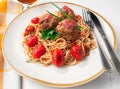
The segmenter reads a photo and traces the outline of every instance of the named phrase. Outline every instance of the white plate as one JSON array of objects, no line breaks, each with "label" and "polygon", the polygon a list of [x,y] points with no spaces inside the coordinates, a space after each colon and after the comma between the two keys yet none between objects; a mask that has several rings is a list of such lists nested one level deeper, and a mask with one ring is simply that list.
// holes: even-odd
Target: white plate
[{"label": "white plate", "polygon": [[[27,57],[24,52],[24,50],[22,46],[22,34],[32,18],[36,16],[39,16],[46,12],[46,10],[48,10],[52,12],[58,9],[49,3],[45,3],[37,6],[35,6],[25,11],[16,17],[10,24],[7,29],[3,39],[3,54],[6,60],[14,70],[24,77],[25,77],[38,82],[44,84],[52,86],[63,87],[70,87],[84,84],[96,78],[101,75],[104,71],[102,65],[100,56],[97,47],[96,49],[91,51],[89,56],[87,57],[82,61],[76,65],[72,66],[57,68],[53,65],[51,65],[47,67],[45,67],[39,64],[35,63],[27,63],[26,61]],[[113,29],[109,23],[101,16],[97,13],[93,11],[95,13],[96,13],[102,22],[103,27],[106,29],[108,29],[104,31],[108,34],[107,35],[111,40],[111,42],[112,46],[116,47],[116,37]],[[76,14],[81,14],[81,9],[86,7],[78,5],[75,4],[62,2],[60,3],[57,2],[56,4],[61,7],[64,5],[66,5],[68,6],[74,10]]]}]

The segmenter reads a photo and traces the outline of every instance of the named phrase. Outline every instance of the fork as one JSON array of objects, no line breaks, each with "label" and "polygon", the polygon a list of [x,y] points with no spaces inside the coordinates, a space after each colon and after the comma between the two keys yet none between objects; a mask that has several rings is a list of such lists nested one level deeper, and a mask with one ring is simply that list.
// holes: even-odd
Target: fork
[{"label": "fork", "polygon": [[102,46],[100,44],[100,40],[99,42],[94,31],[94,24],[91,18],[89,9],[85,8],[82,9],[82,14],[84,22],[90,27],[95,37],[98,44],[98,46],[101,58],[102,58],[103,68],[104,66],[105,71],[110,71],[111,69],[111,67],[107,59],[109,59],[109,58],[106,53]]}]

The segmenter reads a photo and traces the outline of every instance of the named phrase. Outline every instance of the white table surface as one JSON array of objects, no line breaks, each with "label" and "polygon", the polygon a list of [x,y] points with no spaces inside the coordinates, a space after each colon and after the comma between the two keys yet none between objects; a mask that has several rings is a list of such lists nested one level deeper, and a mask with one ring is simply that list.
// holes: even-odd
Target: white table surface
[{"label": "white table surface", "polygon": [[[120,7],[120,0],[39,0],[40,3],[51,1],[62,1],[71,2],[82,5],[91,9],[97,12],[106,18],[112,25],[115,30],[117,37],[117,51],[116,51],[119,58],[120,58],[120,9],[119,11]],[[111,73],[106,73],[108,72],[104,73],[99,77],[96,79],[86,84],[79,86],[71,88],[67,88],[70,89],[120,89],[120,76],[113,72]],[[51,87],[42,85],[29,80],[25,78],[23,78],[23,89],[58,89],[60,88]]]}]

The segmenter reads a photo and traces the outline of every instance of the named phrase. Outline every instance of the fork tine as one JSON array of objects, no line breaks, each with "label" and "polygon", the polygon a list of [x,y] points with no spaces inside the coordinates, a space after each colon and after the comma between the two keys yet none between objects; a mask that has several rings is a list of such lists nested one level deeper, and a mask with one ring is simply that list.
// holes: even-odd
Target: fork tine
[{"label": "fork tine", "polygon": [[85,8],[83,8],[82,11],[83,20],[84,20],[87,25],[88,23],[88,27],[89,25],[92,29],[94,27],[92,26],[93,24],[90,14],[90,13],[89,9]]},{"label": "fork tine", "polygon": [[87,20],[86,17],[86,13],[85,9],[82,9],[82,13],[83,19],[86,23]]},{"label": "fork tine", "polygon": [[89,12],[87,8],[86,10],[85,8],[86,18],[88,22],[90,21],[89,16],[90,16],[88,12]]},{"label": "fork tine", "polygon": [[90,19],[88,15],[88,9],[84,8],[83,10],[82,8],[83,19],[85,22],[89,22]]},{"label": "fork tine", "polygon": [[89,21],[93,22],[92,21],[90,14],[90,11],[87,9],[88,21]]}]

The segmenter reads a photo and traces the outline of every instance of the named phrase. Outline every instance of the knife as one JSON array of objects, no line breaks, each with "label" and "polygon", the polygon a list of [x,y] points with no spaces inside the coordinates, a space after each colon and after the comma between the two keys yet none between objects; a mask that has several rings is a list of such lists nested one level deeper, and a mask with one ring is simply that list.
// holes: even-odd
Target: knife
[{"label": "knife", "polygon": [[108,61],[107,62],[108,57],[104,50],[100,45],[98,41],[97,41],[100,52],[99,50],[100,54],[101,52],[101,57],[103,60],[102,61],[105,71],[110,72],[111,71],[111,67]]},{"label": "knife", "polygon": [[96,16],[91,12],[90,11],[90,15],[93,22],[97,28],[99,33],[100,33],[101,36],[103,40],[104,41],[108,51],[112,60],[113,66],[118,73],[120,74],[120,63],[118,58],[111,45],[110,44],[110,43],[101,25],[100,22]]}]

